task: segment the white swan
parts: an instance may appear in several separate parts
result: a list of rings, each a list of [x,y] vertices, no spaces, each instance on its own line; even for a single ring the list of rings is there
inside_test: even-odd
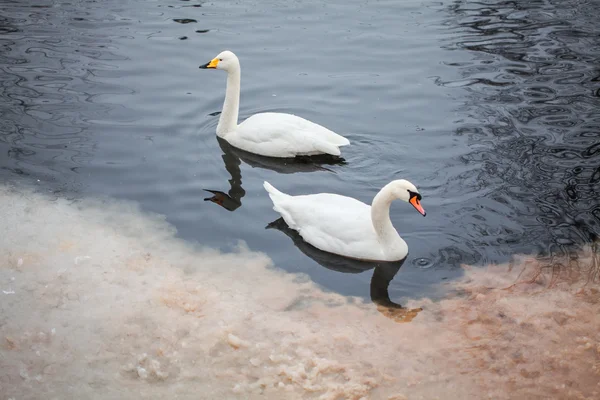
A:
[[[408,255],[408,246],[395,229],[389,217],[389,211],[392,201],[399,199],[409,202],[425,217],[426,213],[420,203],[421,196],[415,186],[407,180],[394,180],[382,188],[374,198],[371,206],[353,198],[334,194],[324,193],[309,195],[292,196],[281,192],[265,181],[264,186],[274,205],[273,209],[281,215],[289,227],[297,231],[305,241],[321,250],[351,258],[372,261],[399,261]]]
[[[206,64],[200,66],[201,69],[221,69],[227,71],[227,84],[224,104],[217,128],[217,135],[236,147],[249,152],[265,156],[285,158],[299,156],[308,156],[322,154],[328,154],[337,156],[341,154],[339,147],[350,144],[348,139],[312,122],[294,115],[281,113],[261,113],[253,115],[238,125],[241,68],[237,57],[232,51],[223,51],[215,58]]]

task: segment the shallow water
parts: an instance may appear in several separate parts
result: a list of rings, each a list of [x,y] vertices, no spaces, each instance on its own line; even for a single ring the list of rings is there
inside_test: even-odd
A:
[[[122,356],[107,357],[107,375],[137,360],[136,352],[150,352],[152,329],[159,329],[163,318],[184,329],[189,322],[178,313],[165,317],[164,305],[192,312],[213,295],[211,324],[219,312],[233,314],[223,325],[239,336],[241,301],[221,297],[225,294],[250,298],[246,315],[269,315],[250,326],[266,326],[267,337],[276,338],[282,323],[268,308],[307,307],[317,330],[326,318],[343,323],[363,321],[346,332],[354,348],[376,330],[414,342],[398,349],[398,354],[431,345],[417,339],[430,329],[454,329],[476,318],[465,312],[473,303],[430,304],[428,298],[440,299],[460,286],[461,264],[481,265],[509,262],[516,253],[575,257],[600,234],[600,34],[598,1],[375,2],[261,1],[238,2],[160,1],[0,1],[0,178],[3,183],[32,186],[49,198],[26,191],[3,196],[3,216],[26,200],[37,217],[23,222],[16,216],[4,225],[0,245],[8,255],[1,281],[9,295],[45,314],[67,301],[73,285],[107,285],[107,297],[80,304],[69,314],[50,315],[39,326],[47,335],[55,323],[85,326],[75,320],[81,312],[93,319],[99,344],[128,335],[122,331],[105,331],[102,322],[112,308],[128,302],[139,292],[141,304],[164,297],[146,313],[138,308],[115,316],[115,321],[130,318],[147,337],[125,343]],[[369,202],[380,187],[395,178],[409,178],[422,191],[426,219],[404,203],[392,206],[392,219],[411,251],[404,264],[382,268],[351,263],[316,252],[281,227],[262,186],[263,179],[291,194],[333,191]],[[241,119],[259,111],[288,111],[316,121],[348,137],[353,144],[343,149],[344,165],[280,165],[238,153],[217,140],[214,133],[224,93],[225,73],[197,69],[226,47],[238,53],[242,64]],[[540,366],[545,359],[537,354],[527,358],[536,365],[514,379],[510,362],[504,366],[507,380],[529,377],[550,394],[549,378],[568,379],[564,386],[593,397],[588,378],[577,366],[553,376]],[[164,289],[156,276],[147,277],[148,289],[136,274],[152,259],[110,259],[101,249],[149,254],[165,239],[162,258],[174,268],[157,267],[157,277],[174,275],[173,289]],[[1,332],[33,351],[25,334],[37,330],[32,320],[15,327],[2,321],[20,321],[6,304],[0,320]],[[597,333],[597,320],[586,318],[584,311],[597,313],[592,302],[568,317],[583,322],[557,334],[560,340]],[[518,307],[534,307],[536,301],[573,309],[579,297],[551,293],[548,298],[516,294]],[[303,289],[325,302],[361,304],[340,318],[314,307],[302,300]],[[63,263],[79,265],[74,278],[45,293],[31,277],[40,274],[40,285],[55,280]],[[433,324],[435,312],[418,312],[423,305],[459,310],[458,321]],[[424,323],[411,334],[380,321],[381,313],[393,313],[395,320]],[[12,287],[9,279],[28,262],[24,254],[35,254],[35,269]],[[131,205],[114,206],[114,199],[134,201],[144,211],[164,215],[168,225],[133,210]],[[32,381],[40,371],[16,377],[12,368],[3,386]],[[280,271],[305,273],[318,285],[294,283]],[[189,274],[194,282],[211,282],[210,294],[199,294],[186,283]],[[552,314],[542,308],[535,315],[541,324],[529,334],[541,334]],[[89,352],[83,340],[72,349],[73,359],[83,363]],[[361,378],[345,376],[363,393],[379,393]],[[423,371],[433,370],[437,359],[414,358],[407,369],[422,362]],[[332,350],[330,327],[314,348]],[[488,310],[493,326],[497,326],[497,291]],[[398,391],[431,398],[426,392],[396,384]],[[178,257],[199,258],[211,254],[210,262],[179,263]],[[232,255],[241,239],[251,249],[240,257]],[[370,360],[366,352],[342,349],[349,357]],[[218,331],[199,346],[213,346],[225,332]],[[421,382],[423,376],[406,371],[394,376]],[[216,378],[215,393],[230,393],[231,388]],[[100,198],[107,203],[79,210],[79,200],[86,204]],[[388,374],[392,358],[372,365]],[[207,247],[198,254],[179,248],[195,244]],[[483,394],[488,388],[466,385],[466,393]],[[93,251],[102,260],[91,265],[84,250]],[[388,336],[374,354],[396,345]],[[172,383],[186,390],[187,378],[179,375]],[[61,229],[69,230],[65,244],[56,242]],[[86,280],[96,270],[113,277]],[[23,364],[33,363],[35,352],[23,354]],[[248,292],[262,278],[265,291]],[[502,274],[495,274],[494,286],[508,282]],[[329,387],[341,377],[333,374],[323,387]],[[215,195],[225,207],[204,200]],[[108,388],[115,390],[126,381],[116,380]],[[296,354],[309,365],[314,356]],[[117,272],[119,264],[138,272]],[[277,270],[262,271],[271,261]],[[170,352],[163,364],[178,358]],[[349,301],[337,294],[359,297]],[[197,349],[187,360],[204,353]],[[515,346],[531,345],[515,339]],[[141,384],[142,392],[155,389]]]

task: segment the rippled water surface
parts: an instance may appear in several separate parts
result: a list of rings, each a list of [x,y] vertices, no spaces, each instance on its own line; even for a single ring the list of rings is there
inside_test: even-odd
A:
[[[228,250],[242,239],[253,250],[266,252],[280,268],[308,273],[314,281],[338,293],[369,297],[372,272],[324,259],[305,250],[272,223],[278,217],[261,185],[264,179],[291,195],[327,191],[350,195],[369,203],[379,188],[394,178],[407,178],[419,186],[428,215],[424,219],[405,204],[393,204],[391,219],[411,249],[407,260],[390,285],[391,298],[427,293],[434,284],[459,274],[458,265],[506,261],[514,252],[565,253],[574,245],[590,242],[600,231],[600,2],[596,1],[352,1],[135,1],[5,1],[0,1],[0,178],[6,182],[27,182],[63,197],[107,196],[138,201],[143,210],[164,214],[182,239]],[[235,50],[242,63],[241,119],[259,111],[282,111],[301,115],[348,137],[353,144],[343,149],[346,165],[272,165],[240,154],[215,138],[215,130],[225,90],[225,72],[197,69],[223,49]]]

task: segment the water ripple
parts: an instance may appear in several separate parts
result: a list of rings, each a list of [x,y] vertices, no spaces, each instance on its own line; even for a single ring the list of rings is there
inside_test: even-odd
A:
[[[111,112],[112,108],[123,108],[100,101],[96,96],[131,92],[121,85],[107,84],[101,81],[101,76],[108,76],[116,70],[110,63],[116,60],[127,60],[126,56],[117,53],[118,48],[111,44],[110,35],[91,35],[87,31],[90,27],[105,24],[113,29],[124,24],[108,9],[92,18],[75,6],[64,5],[59,9],[47,11],[45,7],[29,7],[16,4],[7,4],[11,17],[1,17],[0,23],[4,28],[0,33],[0,68],[3,72],[0,78],[0,115],[4,129],[0,141],[11,146],[7,151],[8,157],[0,161],[2,170],[20,174],[33,174],[46,180],[51,180],[72,186],[79,167],[89,162],[94,144],[89,133],[89,121]],[[77,15],[68,19],[63,17],[70,14]]]
[[[453,16],[446,22],[454,36],[447,40],[446,48],[453,51],[460,49],[471,51],[473,62],[454,63],[462,79],[437,83],[446,87],[468,87],[469,99],[461,110],[485,123],[476,126],[465,124],[456,128],[456,135],[468,135],[473,151],[461,157],[463,161],[480,172],[463,173],[457,178],[475,191],[480,187],[491,188],[486,196],[511,207],[512,211],[503,217],[519,220],[529,228],[520,239],[523,243],[555,243],[548,248],[565,250],[565,246],[588,241],[600,235],[599,202],[600,129],[596,123],[600,102],[596,95],[600,54],[600,29],[597,23],[599,16],[597,4],[577,1],[555,2],[493,1],[485,4],[457,1],[448,10]],[[495,83],[502,76],[502,86]]]

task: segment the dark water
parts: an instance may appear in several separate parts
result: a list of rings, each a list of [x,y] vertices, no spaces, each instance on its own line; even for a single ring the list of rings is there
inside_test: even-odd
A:
[[[458,274],[460,263],[504,262],[517,252],[564,253],[600,234],[600,1],[488,1],[484,2],[354,1],[218,1],[0,1],[0,176],[3,182],[28,182],[61,196],[107,196],[136,200],[144,210],[165,214],[184,239],[228,250],[240,240],[272,257],[279,268],[308,273],[316,282],[341,293],[368,297],[372,272],[345,273],[324,267],[296,248],[288,236],[266,226],[278,217],[262,187],[263,179],[291,194],[331,191],[368,201],[391,179],[408,178],[420,188],[428,215],[424,219],[405,203],[392,206],[392,220],[410,247],[410,255],[390,285],[391,298],[423,294],[435,283]],[[225,90],[225,74],[221,71],[204,71],[197,68],[225,48],[236,52],[242,63],[241,119],[259,111],[293,112],[347,136],[353,144],[343,149],[346,165],[289,168],[243,157],[216,141],[215,130]],[[211,189],[225,208],[204,199],[214,195],[202,189]]]

